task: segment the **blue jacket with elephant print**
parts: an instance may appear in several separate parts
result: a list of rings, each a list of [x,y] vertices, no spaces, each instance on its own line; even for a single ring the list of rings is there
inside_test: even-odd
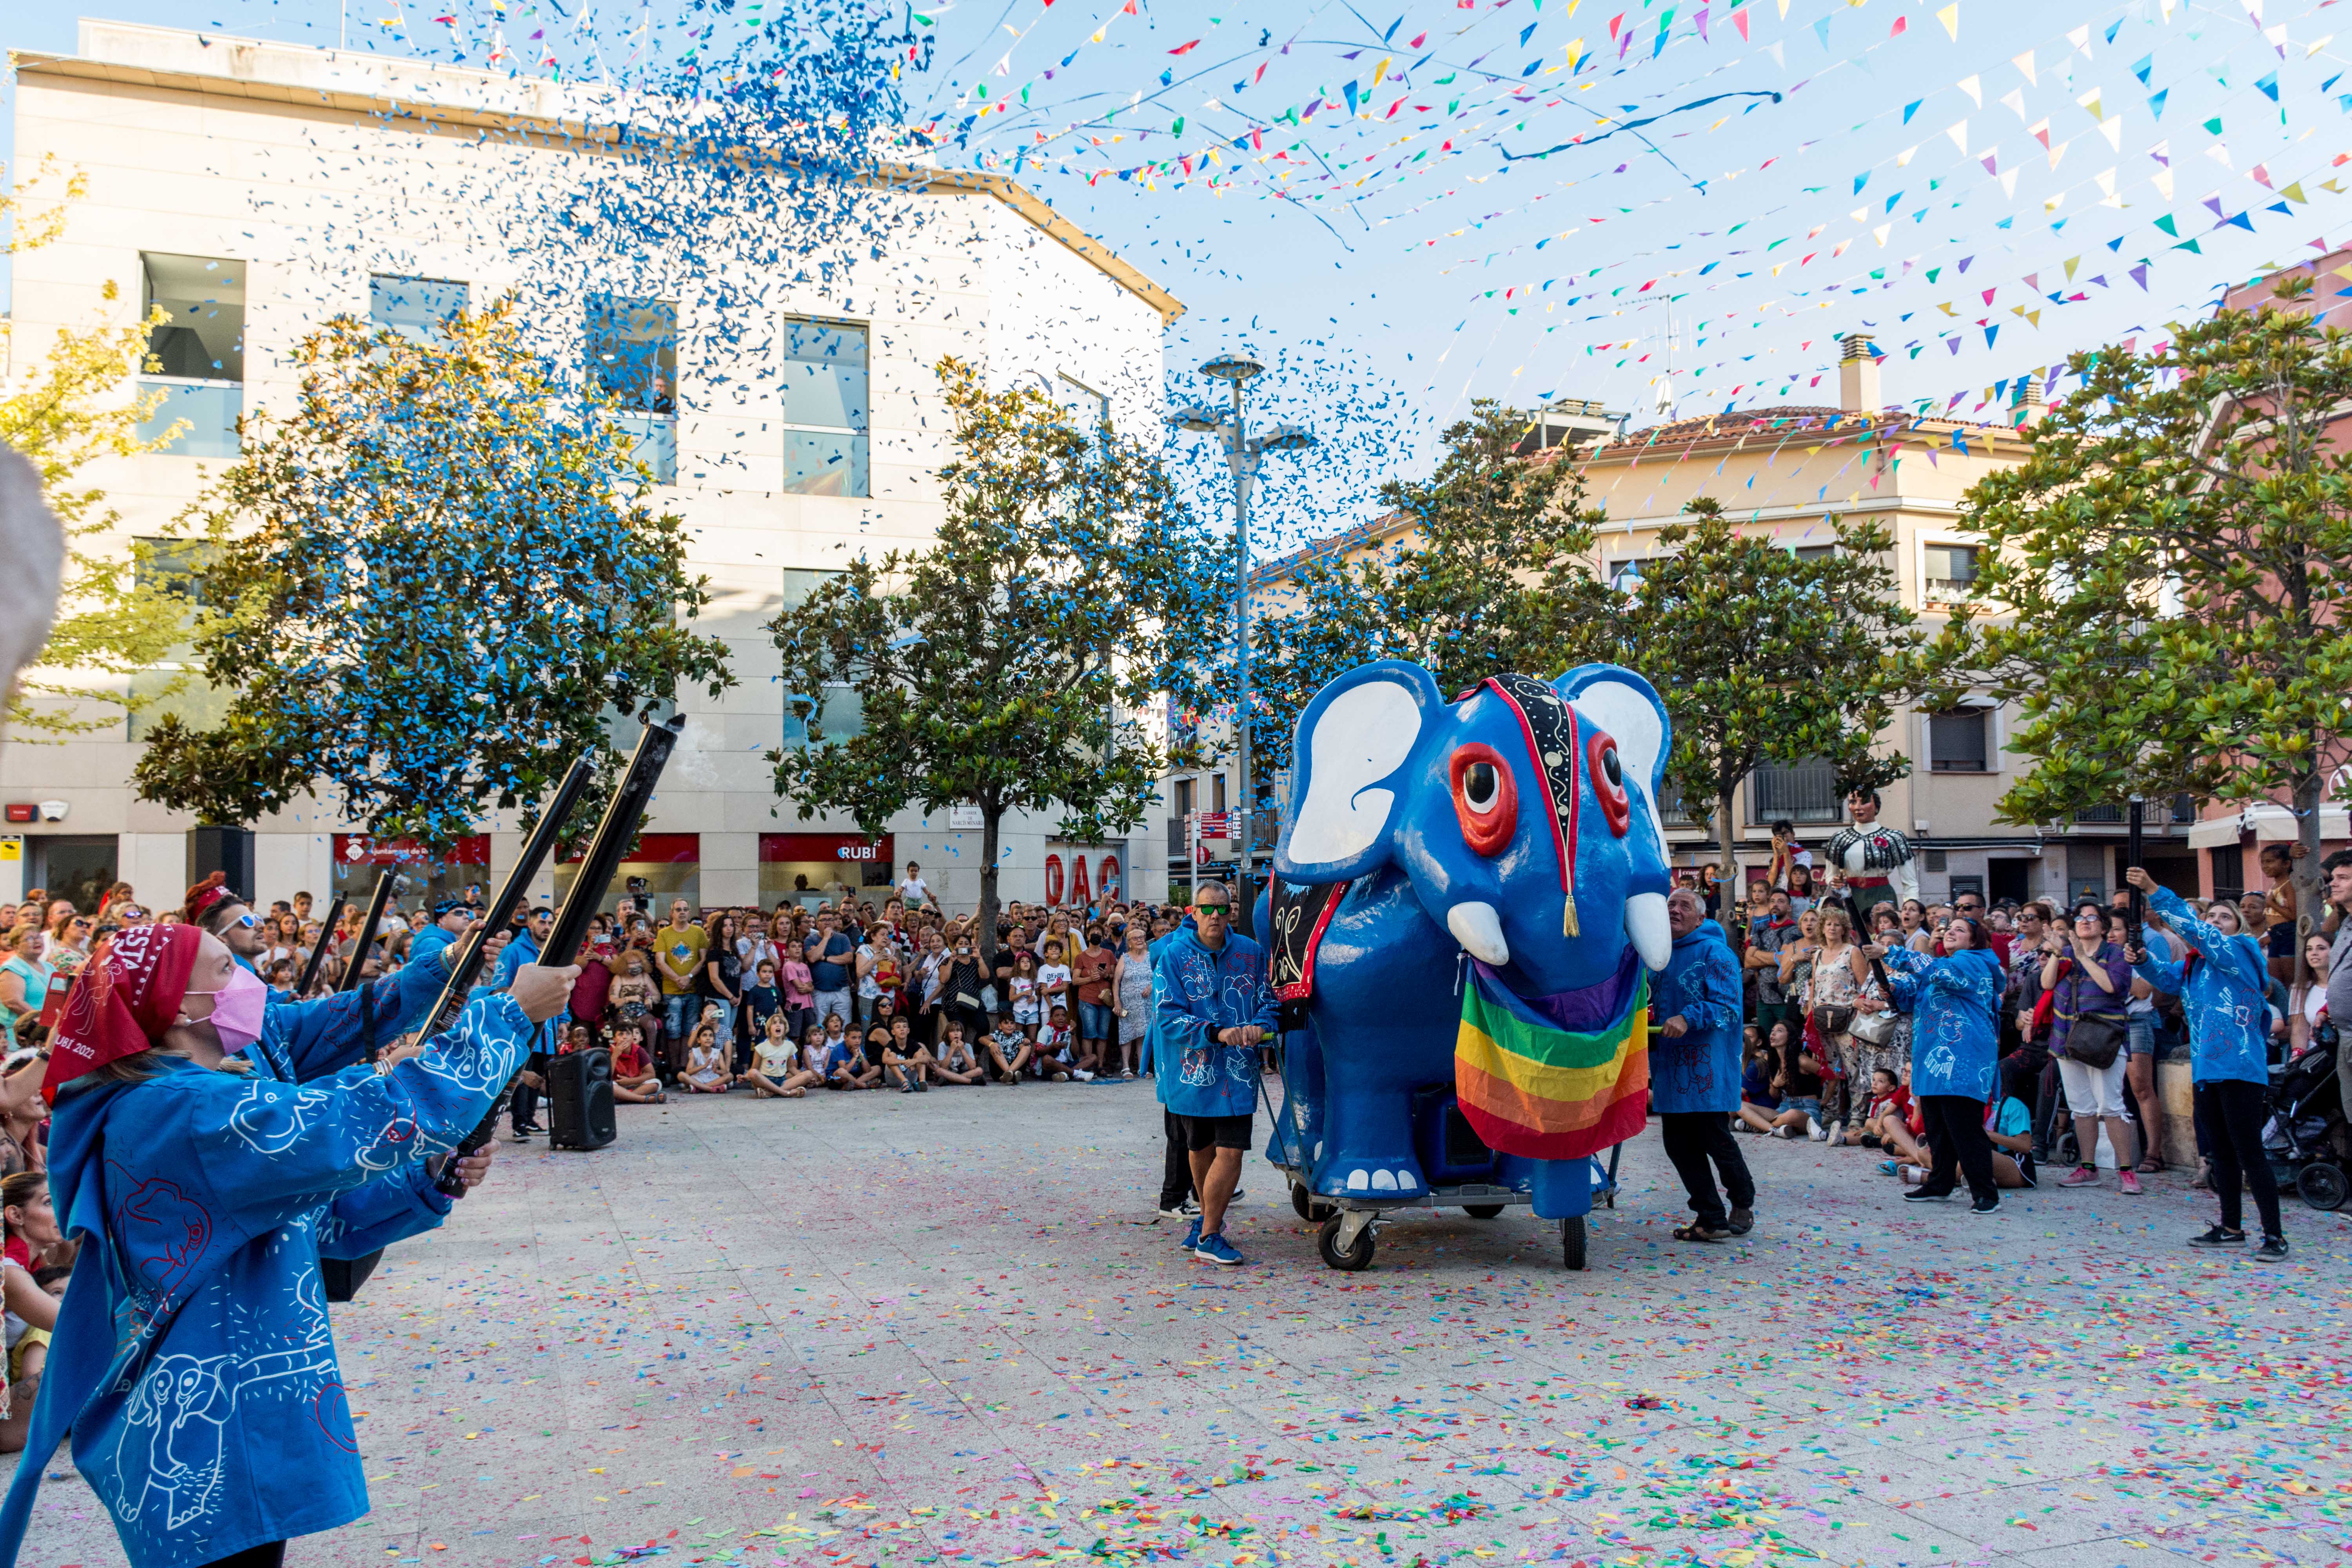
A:
[[[1896,1007],[1914,1016],[1911,1092],[1916,1096],[1956,1096],[1987,1103],[1993,1093],[1998,1053],[1998,1012],[2005,987],[2000,965],[1990,949],[1968,948],[1937,960],[1905,947],[1888,950],[1883,959]]]
[[[2147,893],[2147,907],[2193,948],[2193,958],[2181,961],[2157,959],[2152,951],[2134,970],[2156,989],[2185,997],[2191,1047],[2192,1083],[2231,1079],[2268,1085],[2266,963],[2252,938],[2231,933],[2196,917],[2179,895],[2160,886]]]
[[[1214,1036],[1224,1028],[1254,1025],[1275,1039],[1278,1004],[1269,982],[1265,953],[1257,942],[1228,930],[1223,948],[1211,952],[1190,925],[1164,938],[1155,967],[1154,1065],[1160,1100],[1171,1112],[1193,1118],[1253,1115],[1256,1105],[1260,1047],[1220,1046]]]
[[[383,1073],[352,1064],[366,1044],[349,994],[334,1008],[283,1009],[309,1026],[249,1047],[243,1077],[167,1056],[137,1085],[83,1079],[57,1097],[49,1174],[59,1225],[83,1247],[63,1304],[31,1424],[27,1462],[19,1464],[0,1514],[0,1565],[16,1563],[47,1457],[70,1432],[73,1462],[112,1519],[131,1568],[177,1568],[347,1523],[368,1511],[362,1465],[321,1291],[320,1257],[355,1258],[440,1224],[450,1205],[429,1181],[425,1157],[451,1150],[478,1121],[524,1057],[529,1022],[510,995],[480,996],[418,1056]]]
[[[1651,1108],[1661,1114],[1734,1111],[1739,1104],[1742,1039],[1742,990],[1739,968],[1718,925],[1704,920],[1694,931],[1675,941],[1668,966],[1655,979],[1652,1009],[1661,1024],[1680,1015],[1689,1032],[1671,1039],[1656,1029],[1650,1035]]]

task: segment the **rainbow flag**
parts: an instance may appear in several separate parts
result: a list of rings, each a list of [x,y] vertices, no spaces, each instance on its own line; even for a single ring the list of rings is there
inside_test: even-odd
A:
[[[1573,1032],[1544,1018],[1474,962],[1464,994],[1455,1059],[1458,1103],[1466,1119],[1491,1149],[1525,1157],[1557,1160],[1580,1158],[1625,1141],[1643,1129],[1649,1078],[1647,1046],[1648,979],[1645,972],[1631,989],[1630,1003],[1617,1017],[1592,1033]]]

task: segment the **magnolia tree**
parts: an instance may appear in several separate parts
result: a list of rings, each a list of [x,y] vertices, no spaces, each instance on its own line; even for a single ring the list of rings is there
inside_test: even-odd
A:
[[[1822,758],[1835,766],[1843,790],[1874,788],[1905,774],[1907,761],[1874,746],[1901,696],[1896,674],[1916,640],[1887,558],[1893,541],[1875,522],[1830,519],[1836,548],[1805,558],[1770,540],[1739,533],[1711,497],[1690,501],[1687,518],[1658,534],[1663,557],[1645,565],[1633,608],[1640,634],[1630,641],[1625,661],[1651,679],[1669,709],[1675,738],[1668,781],[1687,806],[1706,803],[1729,868],[1733,799],[1739,785],[1764,762]]]
[[[248,821],[325,784],[370,831],[442,842],[472,829],[489,807],[531,806],[583,753],[598,756],[608,783],[621,762],[606,736],[615,719],[668,703],[681,684],[702,683],[714,697],[731,682],[721,641],[689,628],[707,596],[702,580],[686,573],[684,524],[646,504],[652,481],[605,409],[523,345],[509,307],[453,318],[432,342],[336,319],[299,346],[299,395],[286,411],[247,416],[241,457],[194,507],[212,546],[194,641],[206,678],[229,698],[218,724],[199,730],[166,714],[135,768],[142,795],[220,823]]]
[[[777,787],[806,819],[824,810],[849,815],[871,836],[911,803],[929,813],[969,803],[981,814],[981,942],[992,948],[1003,818],[1013,811],[1056,812],[1062,835],[1086,841],[1138,826],[1166,768],[1184,760],[1190,741],[1161,716],[1206,707],[1221,649],[1230,638],[1230,552],[1209,540],[1180,506],[1155,451],[1075,424],[1062,405],[1034,388],[990,393],[971,366],[950,357],[938,367],[952,424],[952,455],[939,474],[946,517],[929,546],[856,560],[772,622],[785,685],[808,720],[806,743],[772,752]],[[855,731],[829,714],[826,692],[855,692],[864,720]]]
[[[2283,800],[2294,813],[2302,851],[2295,878],[2305,921],[2319,914],[2317,854],[2329,782],[2352,757],[2352,632],[2346,616],[2352,549],[2352,339],[2307,315],[2308,279],[2279,284],[2277,308],[2224,312],[2178,330],[2171,342],[2148,354],[2111,348],[2073,358],[2084,386],[2040,424],[2028,461],[1979,481],[1967,497],[1971,521],[1987,540],[1975,593],[1932,650],[1931,670],[1948,685],[1979,684],[2022,708],[2010,747],[2038,763],[2002,799],[2010,821],[2048,821],[2133,795]]]

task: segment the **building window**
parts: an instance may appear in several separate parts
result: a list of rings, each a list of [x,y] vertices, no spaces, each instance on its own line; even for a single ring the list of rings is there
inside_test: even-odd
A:
[[[373,324],[428,347],[442,342],[442,325],[465,312],[468,304],[468,285],[461,281],[377,275],[370,279],[370,318]]]
[[[1795,824],[1837,824],[1843,819],[1843,804],[1834,766],[1827,762],[1809,761],[1793,763],[1768,763],[1759,765],[1749,776],[1749,822],[1766,823],[1784,817]]]
[[[1209,808],[1212,813],[1224,813],[1228,810],[1227,795],[1227,776],[1222,773],[1211,776],[1211,804]]]
[[[1929,752],[1932,772],[1982,773],[1989,771],[1989,713],[1983,709],[1969,709],[1929,715]]]
[[[204,730],[216,726],[226,716],[232,693],[210,686],[195,661],[193,647],[184,642],[170,649],[164,661],[152,668],[131,672],[128,686],[132,706],[128,717],[126,739],[132,742],[146,741],[165,714],[176,715],[184,725]],[[188,604],[181,621],[184,626],[205,604],[203,573],[215,550],[210,542],[145,537],[137,542],[134,555],[134,582],[142,588],[158,589]]]
[[[783,745],[801,749],[810,744],[812,723],[818,731],[817,743],[831,744],[850,739],[864,731],[862,697],[854,686],[831,681],[817,695],[788,694],[782,717]],[[841,575],[838,572],[788,568],[782,571],[782,606],[786,611],[802,607],[820,585]]]
[[[1065,373],[1057,376],[1054,390],[1057,398],[1070,412],[1080,429],[1090,433],[1108,426],[1111,423],[1109,397]]]
[[[142,440],[156,441],[184,420],[186,427],[162,450],[172,456],[233,458],[239,451],[237,421],[242,410],[247,272],[243,264],[226,259],[144,252],[142,301],[146,315],[161,307],[172,319],[151,332],[147,350],[155,367],[140,376],[139,390],[142,399],[161,397],[137,431]]]
[[[2240,845],[2217,846],[2209,849],[2213,897],[2218,900],[2236,900],[2244,894],[2243,850]]]
[[[1636,558],[1625,560],[1612,560],[1609,564],[1609,582],[1612,588],[1619,592],[1629,593],[1637,592],[1652,558]]]
[[[677,473],[677,306],[667,301],[593,293],[586,303],[585,346],[590,380],[611,400],[616,420],[633,439],[632,458],[651,469],[656,484],[675,484]]]
[[[785,321],[783,412],[784,458],[782,489],[789,493],[864,498],[871,493],[868,447],[869,407],[868,330],[866,324],[793,319]]]
[[[1978,549],[1972,545],[1926,545],[1924,552],[1925,597],[1932,602],[1954,602],[1967,597],[1972,591],[1978,574]]]
[[[1195,810],[1196,790],[1196,780],[1188,778],[1176,781],[1174,788],[1175,794],[1175,813],[1180,817],[1189,817]]]
[[[1834,558],[1837,552],[1837,546],[1833,544],[1792,545],[1790,552],[1798,562],[1810,563],[1820,562]]]

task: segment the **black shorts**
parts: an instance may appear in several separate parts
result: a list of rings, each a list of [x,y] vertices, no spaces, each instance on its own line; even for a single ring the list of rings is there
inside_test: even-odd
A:
[[[1253,1142],[1254,1113],[1231,1116],[1214,1117],[1179,1116],[1177,1120],[1183,1130],[1185,1145],[1191,1152],[1205,1152],[1213,1149],[1246,1151]]]

